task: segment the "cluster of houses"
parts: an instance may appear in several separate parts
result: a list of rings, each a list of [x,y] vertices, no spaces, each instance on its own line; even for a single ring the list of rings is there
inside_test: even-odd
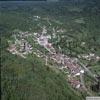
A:
[[[72,80],[69,80],[69,82],[73,88],[79,89],[81,86],[81,85],[80,81],[74,79],[70,79]]]
[[[14,35],[16,34],[13,35],[14,39],[14,43],[13,41],[10,41],[9,46],[9,48],[7,50],[13,54],[19,55],[23,57],[23,58],[27,58],[24,56],[30,53],[32,53],[32,46],[23,38],[25,37],[31,35],[27,33],[29,32],[19,32],[19,34]],[[21,37],[19,39],[16,37]]]
[[[55,49],[52,44],[52,43],[49,42],[49,39],[51,39],[51,36],[50,35],[46,35],[47,31],[45,27],[44,26],[42,33],[43,34],[35,33],[34,32],[34,36],[36,40],[35,42],[36,42],[43,47],[48,51],[49,56],[45,55],[40,52],[42,50],[38,51],[38,50],[35,52],[33,53],[35,54],[39,57],[44,57],[44,58],[46,57],[52,60],[56,63],[60,65],[62,65],[58,68],[63,70],[63,68],[67,69],[69,72],[69,76],[70,74],[71,79],[68,79],[69,83],[71,84],[73,88],[80,88],[80,80],[76,78],[77,79],[74,79],[75,77],[80,76],[81,73],[84,74],[84,71],[77,62],[76,58],[74,59],[71,58],[65,55],[58,52],[57,53]],[[15,54],[20,56],[24,58],[26,58],[26,55],[31,53],[33,52],[33,48],[28,42],[26,38],[27,38],[27,37],[32,35],[32,33],[26,32],[19,32],[19,34],[13,35],[15,41],[13,42],[15,43],[10,43],[10,45],[8,49],[12,54]]]
[[[55,49],[53,48],[52,44],[48,42],[49,36],[46,36],[42,35],[38,38],[37,39],[38,44],[42,46],[47,49],[50,53],[55,53]]]
[[[6,49],[13,54],[16,54],[16,48],[15,44],[13,44],[9,46],[10,47]]]
[[[26,37],[33,35],[27,31],[25,32],[19,31],[16,35],[14,32],[14,36],[16,37],[13,38],[17,39],[16,36],[17,34],[17,38],[18,37],[22,39]]]
[[[41,33],[34,33],[34,35],[31,33],[27,32],[23,32],[19,31],[18,34],[13,34],[14,40],[14,42],[12,43],[8,43],[10,44],[8,49],[7,50],[13,54],[19,55],[20,56],[24,58],[26,58],[26,55],[32,53],[32,52],[37,55],[37,56],[45,59],[46,58],[47,58],[51,60],[53,60],[54,63],[58,63],[56,64],[60,66],[57,68],[63,70],[63,73],[65,68],[67,71],[68,69],[68,81],[71,85],[74,88],[79,89],[81,86],[81,81],[80,83],[81,79],[79,78],[83,73],[84,75],[84,68],[83,70],[80,64],[79,66],[78,59],[76,58],[71,58],[66,55],[63,54],[59,52],[56,52],[55,48],[53,47],[52,43],[49,42],[49,41],[51,38],[51,36],[47,34],[47,31],[45,26],[44,25],[43,30]],[[46,55],[41,52],[41,50],[36,50],[38,51],[33,52],[33,48],[29,43],[27,40],[29,36],[32,36],[33,40],[36,43],[45,48],[48,52],[48,54]],[[80,55],[84,58],[89,60],[91,59],[95,59],[93,58],[100,60],[100,57],[93,55],[95,54],[90,54],[88,55]],[[59,32],[62,32],[62,30],[59,30]],[[47,64],[47,59],[46,60],[46,66]],[[34,17],[38,18],[37,16]]]
[[[34,34],[31,33],[27,31],[27,32],[18,31],[18,33],[14,34],[13,33],[14,41],[13,40],[9,42],[9,48],[6,49],[13,54],[19,55],[20,56],[24,58],[26,58],[26,55],[33,53],[32,52],[39,57],[43,58],[44,60],[46,57],[46,66],[47,64],[47,59],[49,59],[53,61],[55,63],[57,63],[58,67],[58,69],[63,70],[61,71],[65,72],[64,70],[65,68],[68,72],[67,76],[69,77],[67,79],[68,81],[71,85],[72,87],[77,89],[81,88],[82,84],[82,82],[80,78],[84,73],[84,68],[83,70],[81,66],[78,62],[78,59],[76,58],[71,58],[66,55],[63,54],[59,52],[56,52],[55,48],[53,47],[52,43],[49,42],[50,38],[51,40],[51,35],[47,34],[47,31],[46,26],[40,26],[43,28],[42,32],[38,33],[35,32]],[[33,52],[33,48],[32,45],[30,45],[28,41],[27,42],[29,36],[31,36],[35,42],[37,44],[38,44],[43,47],[48,51],[48,54],[45,54],[40,51],[42,50],[37,50]],[[90,54],[88,55],[79,55],[79,58],[81,58],[81,57],[87,60],[89,60],[96,59],[97,61],[100,60],[100,57],[95,55],[96,54]],[[63,29],[60,29],[56,31],[54,27],[53,29],[52,36],[52,38],[56,38],[56,33],[62,33],[67,31]],[[42,17],[37,16],[33,16],[36,21]],[[82,46],[86,45],[85,44],[85,42],[82,42]],[[58,36],[58,40],[60,40],[60,36]],[[51,24],[48,19],[48,22],[51,26]]]
[[[78,63],[73,61],[73,59],[71,59],[71,58],[61,54],[56,54],[58,53],[51,55],[50,58],[53,59],[56,63],[61,64],[63,65],[59,67],[61,68],[58,69],[64,69],[62,70],[67,69],[69,70],[69,72],[71,79],[68,79],[69,83],[71,84],[73,88],[78,88],[76,89],[80,88],[81,84],[80,80],[76,79],[78,78],[74,79],[74,78],[80,76],[82,74],[84,74],[84,70],[80,67]]]
[[[32,47],[26,40],[22,39],[19,43],[19,47],[20,47],[19,51],[24,54],[27,54],[32,53]]]
[[[47,35],[45,34],[41,34],[38,38],[37,36],[37,40],[38,44],[42,46],[49,51],[50,55],[49,54],[49,59],[50,59],[57,63],[57,64],[61,64],[62,66],[58,69],[62,69],[65,68],[69,70],[71,77],[76,77],[81,75],[79,74],[84,74],[84,71],[78,63],[77,62],[75,57],[75,59],[71,59],[71,58],[63,54],[59,53],[57,53],[52,44],[53,43],[49,43],[49,39]],[[69,79],[69,83],[71,83],[72,87],[76,88],[80,88],[80,80],[71,79],[70,81]]]
[[[90,61],[91,60],[100,61],[100,56],[97,56],[93,53],[89,53],[91,54],[84,54],[77,56],[80,58],[86,59],[86,60]]]

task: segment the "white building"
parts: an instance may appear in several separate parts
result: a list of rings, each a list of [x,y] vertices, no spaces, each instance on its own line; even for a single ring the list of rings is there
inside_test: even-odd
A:
[[[38,43],[42,46],[44,46],[48,44],[48,40],[47,36],[42,36],[44,35],[41,36],[37,39]]]

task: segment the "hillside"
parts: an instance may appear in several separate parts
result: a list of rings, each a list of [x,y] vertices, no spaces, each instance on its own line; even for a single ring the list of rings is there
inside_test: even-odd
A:
[[[70,3],[64,2],[51,3],[45,2],[33,2],[35,3],[29,2],[25,3],[25,2],[20,3],[18,2],[12,2],[7,3],[1,2],[0,3],[0,19],[1,48],[0,46],[1,53],[0,58],[1,56],[1,66],[2,64],[1,71],[1,96],[2,100],[85,100],[85,96],[92,95],[96,96],[100,95],[100,90],[95,86],[100,86],[96,83],[99,83],[98,78],[100,75],[100,52],[99,48],[100,44],[100,21],[99,6],[96,6],[95,3],[91,4],[92,3],[86,3],[78,5],[73,4],[69,2]],[[63,59],[69,59],[66,64],[58,63]],[[73,78],[75,82],[79,82],[77,86],[69,82],[70,80],[73,81]],[[75,73],[70,69],[75,67]],[[79,75],[77,77],[76,73],[81,74],[81,71],[83,76]],[[46,63],[46,57],[49,58],[48,63]],[[49,44],[48,48],[43,44]],[[62,66],[66,66],[64,70],[60,70],[64,67]],[[44,43],[43,39],[46,39],[46,43]],[[61,59],[59,61],[59,54]],[[55,60],[52,60],[53,56]],[[54,54],[51,53],[54,51]],[[50,51],[52,48],[52,52]],[[56,58],[54,56],[58,56]],[[49,39],[45,38],[48,37]]]

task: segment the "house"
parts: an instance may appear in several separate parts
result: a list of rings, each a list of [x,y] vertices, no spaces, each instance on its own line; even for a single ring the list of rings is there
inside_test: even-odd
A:
[[[35,37],[38,33],[34,33]]]
[[[80,82],[77,80],[71,79],[73,80],[69,80],[69,82],[73,88],[79,89],[80,87]]]
[[[43,28],[42,34],[46,34],[47,32],[45,25]]]
[[[37,40],[40,45],[43,46],[47,45],[48,43],[48,38],[45,36],[41,35]]]
[[[56,52],[51,43],[47,43],[49,44],[45,45],[45,48],[52,54],[56,54]]]
[[[7,50],[13,54],[15,54],[16,48],[15,44],[14,44],[10,45],[10,46]]]
[[[82,70],[79,72],[83,74],[84,72],[84,70]]]

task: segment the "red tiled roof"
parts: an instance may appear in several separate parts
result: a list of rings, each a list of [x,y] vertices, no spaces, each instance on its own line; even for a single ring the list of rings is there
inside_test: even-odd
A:
[[[69,83],[73,86],[75,87],[76,86],[81,83],[77,80],[70,80]]]

